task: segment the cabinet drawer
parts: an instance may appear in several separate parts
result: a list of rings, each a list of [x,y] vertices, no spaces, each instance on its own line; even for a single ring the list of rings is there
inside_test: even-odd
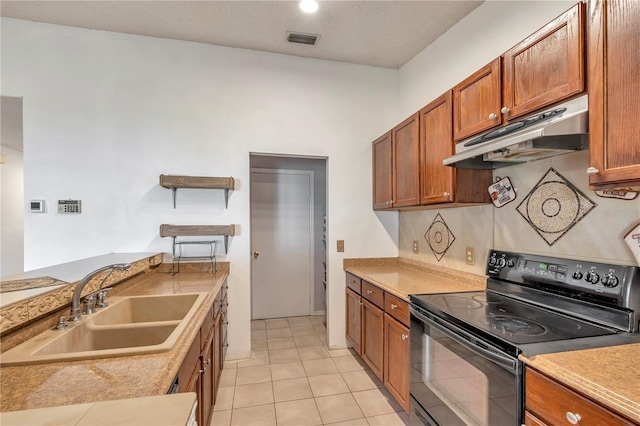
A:
[[[377,287],[365,281],[362,281],[362,290],[361,295],[368,300],[380,308],[384,308],[384,291]]]
[[[628,425],[632,424],[605,408],[537,372],[527,369],[526,374],[526,410],[532,413],[545,423],[558,425],[569,424],[568,416],[579,415],[581,419],[578,424],[585,425]]]
[[[359,294],[361,294],[361,279],[352,274],[351,274],[347,272],[346,275],[346,285],[354,291]]]
[[[410,320],[409,307],[408,303],[401,299],[385,291],[385,301],[384,310],[390,315],[399,321],[406,326],[409,326]]]

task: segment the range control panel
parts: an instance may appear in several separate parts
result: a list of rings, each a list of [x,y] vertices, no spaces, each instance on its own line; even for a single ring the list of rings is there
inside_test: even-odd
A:
[[[491,250],[488,256],[486,273],[490,277],[520,284],[533,284],[552,285],[578,293],[588,293],[620,300],[626,293],[626,289],[639,274],[639,268],[621,265],[608,264],[515,253]]]

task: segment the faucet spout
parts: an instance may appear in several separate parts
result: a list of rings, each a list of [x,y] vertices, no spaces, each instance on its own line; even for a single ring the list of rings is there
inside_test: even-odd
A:
[[[69,321],[79,321],[81,318],[80,300],[83,291],[88,282],[97,275],[108,270],[109,272],[101,282],[100,289],[114,270],[125,271],[132,265],[129,263],[122,263],[120,264],[114,264],[105,266],[91,272],[84,277],[75,287],[71,302],[71,307]]]

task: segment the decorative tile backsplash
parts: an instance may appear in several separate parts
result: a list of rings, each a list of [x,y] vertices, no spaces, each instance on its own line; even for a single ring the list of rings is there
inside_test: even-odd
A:
[[[516,209],[538,234],[551,246],[576,224],[597,205],[553,168],[550,168],[519,205]]]
[[[425,234],[424,237],[437,260],[439,262],[453,243],[455,239],[455,237],[440,214],[438,213]]]
[[[419,261],[484,275],[484,263],[489,249],[494,249],[625,264],[638,266],[634,256],[624,241],[624,237],[631,228],[640,222],[640,197],[633,200],[624,200],[600,197],[588,188],[589,151],[581,151],[499,169],[493,174],[509,178],[518,194],[515,202],[496,209],[493,205],[400,212],[399,224],[399,256]],[[456,238],[439,261],[429,247],[424,247],[424,236],[439,215],[446,218],[446,226]],[[549,179],[564,183],[552,185],[557,190],[548,192],[534,190]],[[476,256],[475,265],[466,264],[465,247],[474,247]],[[523,212],[526,197],[532,208],[525,212],[542,233],[528,222]],[[420,253],[414,254],[412,250],[414,240],[421,240]]]

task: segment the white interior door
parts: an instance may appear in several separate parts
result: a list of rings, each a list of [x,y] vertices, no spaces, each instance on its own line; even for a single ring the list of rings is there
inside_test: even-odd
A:
[[[252,252],[252,319],[258,319],[308,315],[312,314],[312,244],[313,238],[312,215],[312,187],[313,171],[272,170],[255,170],[251,171],[251,218]]]

